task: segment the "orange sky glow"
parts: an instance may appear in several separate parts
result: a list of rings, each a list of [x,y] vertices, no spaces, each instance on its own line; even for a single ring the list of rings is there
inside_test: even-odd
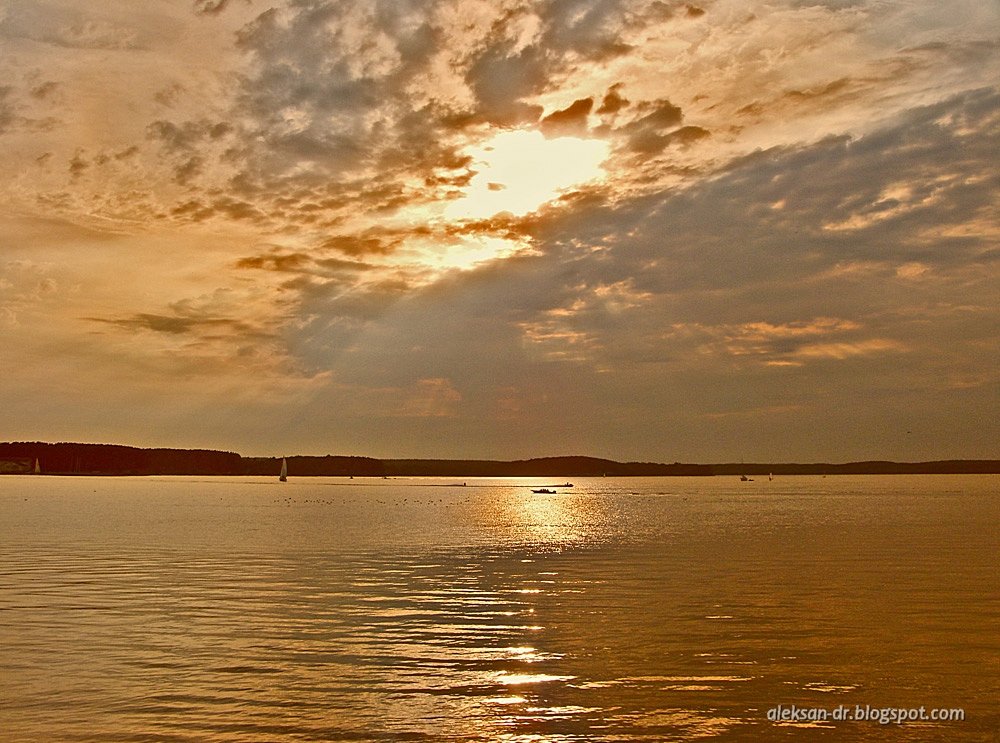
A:
[[[10,0],[0,5],[0,188],[0,336],[3,389],[2,440],[91,441],[230,449],[249,455],[289,453],[508,459],[568,453],[656,461],[824,461],[997,457],[1000,392],[997,249],[1000,133],[1000,5],[979,0],[939,2],[579,0],[109,0]]]

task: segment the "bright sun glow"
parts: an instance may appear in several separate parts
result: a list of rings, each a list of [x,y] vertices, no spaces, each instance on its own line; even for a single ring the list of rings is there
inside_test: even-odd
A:
[[[569,188],[599,178],[604,172],[601,165],[609,155],[608,143],[600,140],[565,137],[547,139],[538,131],[506,131],[496,135],[481,146],[466,150],[474,159],[477,171],[463,197],[449,205],[445,211],[446,218],[471,219],[487,218],[504,211],[520,216],[531,212]]]
[[[486,262],[510,256],[526,248],[517,242],[500,238],[476,236],[464,238],[452,244],[444,245],[429,244],[418,252],[420,264],[436,269],[446,269],[450,268],[469,269]]]

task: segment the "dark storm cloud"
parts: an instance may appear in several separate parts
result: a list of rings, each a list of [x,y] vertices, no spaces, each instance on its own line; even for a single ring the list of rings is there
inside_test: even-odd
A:
[[[687,146],[710,135],[707,129],[696,126],[688,126],[680,127],[684,117],[681,109],[668,100],[646,102],[639,108],[649,111],[618,129],[627,136],[627,145],[630,150],[641,155],[656,155],[672,145]]]
[[[464,318],[472,309],[453,305],[466,291],[477,312],[496,319],[496,333],[522,337],[514,326],[528,332],[529,346],[554,359],[572,346],[591,362],[618,366],[635,361],[690,366],[722,357],[739,364],[822,364],[903,354],[920,347],[963,355],[962,342],[983,336],[975,321],[990,306],[986,264],[995,260],[982,240],[960,234],[928,241],[924,232],[992,220],[989,208],[998,177],[983,166],[1000,136],[996,114],[1000,97],[981,93],[910,113],[894,127],[857,140],[831,139],[803,149],[775,150],[749,158],[711,182],[679,194],[655,194],[610,205],[551,211],[530,217],[531,227],[493,224],[492,228],[531,231],[538,256],[495,265],[435,286],[435,298],[451,297],[446,314]],[[926,319],[932,307],[969,307],[962,330]],[[448,334],[449,343],[465,349],[486,340]],[[910,183],[908,193],[891,195],[899,182]],[[899,306],[912,307],[914,320],[899,316]],[[980,135],[970,142],[960,133],[971,129]]]
[[[542,112],[542,107],[525,103],[524,98],[542,91],[548,82],[548,66],[545,52],[536,45],[515,51],[512,43],[490,45],[479,54],[466,73],[466,80],[477,98],[477,108],[474,119],[506,127],[536,122]]]
[[[319,247],[326,249],[334,249],[348,256],[377,255],[385,255],[393,252],[400,244],[402,237],[376,229],[372,229],[357,235],[352,234],[338,235],[333,235],[323,240]]]
[[[288,272],[297,273],[301,271],[312,263],[312,259],[304,253],[285,253],[273,252],[268,254],[256,255],[240,259],[235,264],[237,268],[245,268],[258,269],[276,272]]]
[[[484,123],[508,125],[537,123],[544,109],[526,99],[548,90],[554,76],[571,74],[576,66],[608,59],[627,50],[618,38],[631,15],[619,3],[600,0],[543,3],[512,10],[471,43],[468,51],[451,48],[436,13],[448,4],[413,2],[359,4],[340,0],[303,0],[263,11],[236,34],[236,43],[249,64],[235,92],[235,103],[222,119],[156,120],[148,125],[147,134],[170,160],[175,182],[188,187],[188,199],[172,207],[172,216],[200,221],[232,212],[238,219],[256,219],[261,211],[272,221],[327,228],[339,215],[391,213],[406,206],[455,198],[474,175],[469,157],[461,153],[455,134]],[[540,125],[547,134],[583,134],[594,99],[585,98],[549,115]],[[639,127],[650,134],[644,147],[662,149],[672,142],[662,130],[664,112],[652,107]],[[627,103],[612,86],[604,98],[605,111],[620,110]],[[526,41],[517,29],[520,22],[538,25],[537,37]],[[172,107],[182,90],[160,89],[159,101]],[[223,3],[203,2],[194,6],[201,11],[221,11]],[[443,80],[440,91],[426,85],[427,75]],[[228,209],[216,203],[221,189],[231,201]],[[232,208],[239,202],[254,203],[257,211]],[[445,60],[454,78],[440,77]],[[215,176],[223,171],[230,174],[227,183]],[[469,89],[456,88],[461,78]],[[365,242],[365,251],[380,248]]]
[[[546,2],[531,6],[541,20],[542,26],[538,38],[532,43],[522,47],[508,35],[518,17],[526,12],[523,8],[511,11],[494,25],[494,31],[481,50],[476,53],[466,74],[466,80],[477,97],[477,107],[473,118],[502,126],[535,123],[542,114],[540,107],[526,103],[524,99],[549,89],[551,80],[567,73],[573,66],[582,62],[604,62],[629,52],[631,47],[618,38],[629,14],[619,0],[569,0],[562,2]]]
[[[164,120],[157,120],[147,125],[147,136],[151,139],[158,141],[168,152],[180,152],[193,150],[203,143],[209,140],[217,140],[232,131],[232,126],[224,122],[212,122],[205,120],[184,122],[180,124]]]
[[[303,115],[302,124],[310,128],[319,116],[343,114],[348,135],[364,134],[365,130],[356,119],[363,113],[401,96],[400,85],[428,60],[438,41],[433,31],[423,23],[411,32],[401,31],[402,16],[417,14],[420,8],[412,3],[385,4],[378,7],[371,29],[346,27],[341,20],[351,8],[348,2],[298,2],[285,15],[274,9],[265,12],[239,34],[237,44],[254,58],[257,68],[242,90],[242,107],[262,121],[275,122],[283,110],[295,106]],[[390,34],[402,61],[385,72],[366,72],[357,68],[357,55],[375,42],[374,36],[381,32]]]
[[[266,221],[267,217],[256,205],[250,202],[225,196],[221,196],[206,202],[196,199],[186,201],[174,207],[170,212],[172,216],[197,222],[205,221],[214,217],[225,217],[233,220],[260,223]]]
[[[176,315],[164,315],[149,313],[138,313],[132,316],[121,318],[84,318],[90,321],[111,325],[123,330],[131,332],[148,331],[172,335],[181,335],[225,332],[240,335],[258,336],[263,335],[262,331],[238,320],[212,317],[195,317]]]
[[[117,160],[126,160],[134,157],[139,153],[140,149],[137,145],[133,145],[114,153],[113,157]]]
[[[306,324],[294,342],[317,368],[332,368],[344,382],[403,386],[421,379],[451,378],[462,397],[452,433],[497,416],[514,389],[536,419],[555,422],[532,429],[533,446],[555,445],[572,431],[577,410],[607,447],[619,446],[636,427],[669,435],[672,422],[682,420],[694,436],[717,436],[716,420],[754,409],[759,418],[821,432],[828,417],[868,419],[876,402],[885,416],[900,408],[931,425],[940,408],[959,394],[970,409],[989,405],[990,385],[996,383],[994,325],[996,256],[985,238],[998,227],[991,204],[1000,180],[988,163],[1000,140],[1000,95],[982,92],[907,113],[882,131],[858,139],[832,138],[809,146],[760,152],[694,188],[572,209],[548,209],[530,219],[535,253],[444,277],[428,288],[364,306],[380,315],[376,343],[362,342],[366,320],[347,320],[345,303],[333,321]],[[327,302],[344,301],[336,292],[314,306],[326,318]],[[763,438],[776,443],[782,436],[763,431]]]
[[[706,11],[700,7],[689,4],[673,2],[674,3],[667,3],[660,0],[655,0],[646,7],[642,17],[646,19],[658,21],[666,21],[675,18],[680,17],[688,19],[695,19],[705,15]]]
[[[574,101],[571,105],[564,109],[556,111],[542,119],[540,123],[540,128],[546,135],[555,136],[575,134],[582,135],[586,133],[588,116],[593,107],[594,102],[591,97]]]
[[[628,16],[628,10],[620,0],[562,0],[540,4],[538,12],[544,23],[543,46],[565,52],[571,52],[584,59],[602,61],[628,52],[631,48],[618,37],[623,21]]]
[[[864,326],[856,334],[873,333],[877,327],[894,334],[882,315],[904,298],[882,293],[886,285],[914,293],[913,300],[977,304],[971,297],[980,292],[979,305],[986,304],[981,269],[990,258],[983,241],[962,232],[989,230],[991,195],[1000,178],[983,167],[1000,138],[997,95],[982,93],[912,112],[894,127],[857,140],[831,139],[800,150],[777,150],[747,158],[722,177],[679,194],[644,198],[553,219],[535,230],[537,243],[562,254],[572,245],[601,245],[593,261],[580,256],[567,261],[581,287],[613,287],[640,302],[673,313],[669,323],[738,326],[750,319],[782,325],[821,317],[848,318]],[[567,312],[565,321],[576,331],[595,333],[594,318]],[[633,341],[641,324],[614,338]],[[954,293],[961,286],[977,287],[970,295]],[[651,326],[663,333],[665,316]],[[972,130],[979,135],[972,140],[961,133]],[[953,236],[940,235],[954,225]],[[633,323],[635,313],[621,312]],[[943,335],[934,341],[951,345]]]
[[[242,269],[256,269],[278,273],[307,274],[320,276],[349,275],[372,270],[373,266],[360,261],[347,260],[336,258],[318,258],[314,255],[301,252],[284,252],[279,249],[273,249],[266,253],[246,257],[236,261],[235,266]]]
[[[615,114],[629,105],[629,101],[623,97],[620,93],[622,86],[621,82],[610,87],[602,100],[601,106],[596,111],[597,114]]]
[[[694,126],[684,126],[666,135],[666,145],[677,144],[681,146],[686,146],[705,138],[711,136],[710,132],[702,127]]]
[[[513,10],[494,24],[492,32],[467,57],[464,78],[476,100],[471,110],[433,98],[414,108],[407,85],[416,75],[428,70],[432,59],[449,42],[431,20],[436,6],[419,3],[378,3],[366,8],[367,27],[344,25],[338,21],[358,7],[344,2],[302,1],[283,11],[269,9],[240,32],[237,44],[254,59],[254,70],[241,90],[239,114],[249,115],[266,150],[247,151],[245,165],[254,180],[270,180],[306,161],[310,173],[299,180],[321,174],[339,177],[376,164],[394,163],[398,174],[401,168],[426,171],[457,156],[442,140],[449,131],[485,122],[507,126],[537,122],[543,109],[524,100],[545,90],[553,74],[569,70],[567,59],[598,60],[625,51],[616,36],[625,14],[619,3],[600,0],[548,3],[533,7],[542,23],[538,41],[524,45],[510,35],[526,10]],[[377,51],[385,57],[377,64],[358,66],[359,54]],[[565,123],[579,127],[579,113],[574,109]]]
[[[321,197],[329,213],[353,209],[391,211],[407,204],[434,199],[437,188],[458,187],[469,174],[444,172],[464,168],[469,161],[448,143],[448,134],[471,123],[470,113],[430,96],[417,103],[412,96],[415,76],[427,74],[435,56],[447,41],[429,19],[434,6],[416,2],[358,4],[346,2],[304,0],[284,8],[267,10],[240,31],[236,42],[252,64],[239,89],[231,120],[239,123],[242,146],[228,151],[227,163],[239,169],[230,186],[258,199],[290,197],[297,193],[326,191]],[[282,206],[290,220],[314,223],[318,217],[300,214],[292,202]],[[420,178],[430,189],[418,190],[403,184]],[[363,16],[364,21],[344,22],[353,16]]]

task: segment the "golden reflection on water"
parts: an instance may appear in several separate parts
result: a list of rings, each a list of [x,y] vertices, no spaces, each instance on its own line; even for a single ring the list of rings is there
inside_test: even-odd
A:
[[[941,496],[942,479],[927,494],[900,480],[780,483],[769,491],[735,491],[721,483],[676,479],[580,483],[569,494],[530,494],[529,483],[460,488],[395,483],[364,488],[320,481],[280,489],[265,483],[116,480],[105,494],[80,491],[71,479],[43,482],[0,479],[0,727],[11,740],[86,740],[617,741],[747,739],[803,734],[862,741],[887,729],[861,725],[779,726],[765,719],[771,705],[957,705],[970,711],[967,722],[891,729],[892,741],[925,741],[929,730],[950,740],[979,740],[1000,725],[995,705],[997,604],[988,589],[996,586],[995,491],[975,480],[962,482],[957,495]]]
[[[558,495],[527,493],[521,498],[520,503],[523,527],[531,539],[545,545],[568,545],[579,541],[584,537],[586,525],[586,514],[583,499],[574,495]]]

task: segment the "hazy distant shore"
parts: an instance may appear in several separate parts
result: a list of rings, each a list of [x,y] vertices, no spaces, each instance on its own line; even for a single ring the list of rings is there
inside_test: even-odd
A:
[[[1000,460],[946,460],[919,462],[866,461],[843,463],[720,463],[715,464],[628,462],[581,456],[548,457],[509,461],[428,459],[379,459],[365,456],[286,456],[290,476],[353,476],[366,477],[423,476],[474,477],[697,476],[745,475],[749,477],[814,474],[1000,474]],[[0,474],[28,474],[34,472],[37,461],[40,473],[51,475],[221,475],[227,476],[277,475],[282,457],[245,457],[233,452],[198,449],[143,448],[106,444],[9,442],[0,444]]]

